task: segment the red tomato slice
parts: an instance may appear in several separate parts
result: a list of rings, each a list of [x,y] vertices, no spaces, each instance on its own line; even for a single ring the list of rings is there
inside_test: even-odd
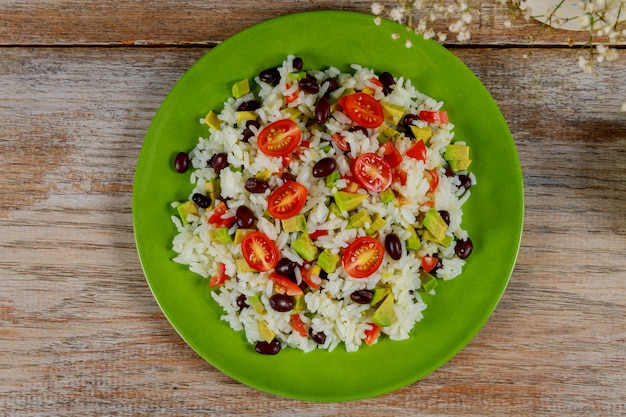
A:
[[[373,323],[368,323],[371,327],[370,329],[366,330],[365,331],[365,336],[364,340],[365,342],[368,346],[373,344],[381,334],[381,328],[377,325]]]
[[[360,237],[353,241],[346,249],[342,257],[342,265],[347,274],[355,278],[364,278],[369,276],[378,270],[383,260],[384,254],[384,249],[381,243],[375,238],[364,236],[366,237]]]
[[[271,241],[263,232],[253,232],[246,235],[241,242],[241,249],[245,260],[250,267],[259,272],[265,272],[275,267],[279,259],[278,251],[273,241]]]
[[[372,96],[362,92],[359,92],[340,98],[339,103],[351,120],[360,126],[367,128],[375,128],[381,125],[384,121],[384,116],[383,109],[380,103],[374,98]]]
[[[303,294],[303,291],[297,284],[285,277],[276,273],[270,273],[269,278],[274,284],[274,289],[277,293],[284,294],[292,296],[296,295]]]
[[[395,146],[391,140],[390,140],[380,146],[384,151],[383,157],[385,161],[389,164],[390,168],[394,168],[398,166],[402,162],[403,158],[399,151],[397,150]]]
[[[449,121],[448,115],[446,111],[426,111],[424,110],[419,112],[418,117],[422,120],[431,123],[443,124],[447,124]]]
[[[391,168],[387,162],[381,157],[374,153],[366,153],[359,156],[354,163],[353,172],[359,182],[367,189],[374,192],[381,192],[387,189],[391,184],[393,178]]]
[[[261,152],[269,156],[285,156],[289,154],[299,145],[301,137],[301,131],[297,123],[290,119],[283,119],[274,122],[264,127],[259,133],[257,143]]]
[[[223,215],[227,213],[228,209],[227,205],[221,200],[217,205],[208,219],[208,223],[212,224],[219,228],[220,227],[231,227],[236,221],[236,216],[231,216],[223,219]]]
[[[436,169],[432,169],[427,171],[427,179],[430,185],[428,192],[431,193],[435,191],[439,183],[439,176]]]
[[[314,290],[318,290],[320,288],[322,281],[320,277],[318,276],[313,276],[312,273],[312,268],[303,268],[305,267],[301,268],[300,269],[302,279],[310,288]]]
[[[335,133],[331,135],[331,140],[334,145],[341,150],[346,152],[350,151],[350,147],[348,143],[345,138],[341,135],[337,133]]]
[[[288,219],[298,214],[305,205],[308,194],[308,190],[302,185],[293,181],[288,181],[272,192],[268,198],[268,211],[271,216],[283,220]]]
[[[226,265],[223,263],[219,263],[218,266],[218,271],[217,275],[211,278],[209,283],[210,287],[213,287],[223,285],[228,278],[229,278],[226,274]]]
[[[427,150],[425,144],[423,140],[419,140],[418,142],[406,151],[406,155],[417,160],[425,162],[427,158]]]
[[[301,318],[299,314],[295,313],[290,316],[290,318],[291,324],[294,329],[299,335],[303,337],[307,337],[308,333]]]
[[[437,257],[427,256],[425,256],[421,258],[421,263],[422,267],[425,272],[429,272],[433,270],[437,264],[439,260]]]

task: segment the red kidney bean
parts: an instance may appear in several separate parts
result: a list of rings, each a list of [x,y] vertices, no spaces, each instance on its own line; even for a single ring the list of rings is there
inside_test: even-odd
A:
[[[320,345],[325,343],[326,339],[326,335],[322,332],[315,332],[312,327],[309,330],[309,334],[311,338],[315,343],[320,344]]]
[[[329,119],[330,115],[330,109],[331,107],[329,101],[325,98],[321,98],[316,105],[315,110],[315,119],[318,124],[324,124]]]
[[[303,61],[301,57],[295,57],[292,62],[292,66],[295,72],[296,71],[301,71],[303,67]]]
[[[379,79],[380,81],[383,85],[383,91],[385,95],[389,94],[391,91],[391,86],[395,84],[397,84],[396,83],[393,76],[388,72],[384,72],[380,74]]]
[[[220,171],[225,168],[228,167],[228,155],[225,153],[219,153],[214,156],[214,157],[212,161],[212,166],[215,171],[219,174]]]
[[[413,114],[408,114],[404,116],[403,120],[403,124],[408,127],[412,125],[414,124],[412,123],[420,119],[419,118],[417,115]]]
[[[253,193],[263,193],[270,188],[269,184],[264,180],[257,178],[250,178],[245,181],[244,187],[248,192]]]
[[[470,256],[471,253],[473,249],[473,243],[469,237],[465,239],[457,241],[456,243],[455,252],[457,256],[461,259],[465,259]]]
[[[202,194],[198,193],[194,193],[192,197],[192,201],[199,207],[203,209],[207,209],[210,205],[212,200],[208,197]]]
[[[461,183],[461,186],[466,189],[466,190],[470,188],[472,184],[471,178],[468,175],[462,174],[458,176],[458,177]]]
[[[321,178],[325,177],[329,175],[334,171],[336,167],[336,162],[334,158],[326,157],[316,162],[312,169],[312,173],[313,177],[317,178]]]
[[[256,110],[260,108],[260,104],[256,101],[254,100],[251,100],[241,103],[237,109],[237,111],[252,111]]]
[[[438,212],[439,214],[447,225],[450,225],[450,214],[448,211],[444,210],[441,210]]]
[[[299,85],[300,89],[306,93],[313,94],[317,94],[319,91],[319,85],[316,79],[307,77],[305,78],[304,78],[299,81]]]
[[[176,156],[174,162],[175,170],[180,173],[183,173],[187,171],[190,165],[190,159],[187,153],[183,152],[179,152]]]
[[[402,255],[402,245],[400,240],[398,236],[394,233],[389,233],[385,238],[385,247],[389,255],[392,259],[397,260],[401,259]]]
[[[296,266],[297,268],[297,263],[292,261],[287,258],[283,258],[278,261],[275,267],[275,272],[282,276],[286,277],[290,277],[295,271]]]
[[[258,130],[261,126],[259,122],[255,120],[250,120],[246,122],[245,127],[242,132],[243,136],[243,141],[247,143],[249,139],[254,136],[254,133],[251,127],[255,127]]]
[[[351,300],[356,303],[361,304],[368,304],[372,301],[373,297],[373,291],[369,290],[357,290],[350,295]]]
[[[263,70],[259,75],[260,82],[261,81],[267,83],[273,86],[277,86],[279,83],[281,78],[280,73],[277,68],[268,68],[270,69]]]
[[[236,211],[236,222],[239,227],[243,229],[249,229],[253,227],[256,222],[256,218],[252,210],[246,206],[239,206]]]
[[[280,352],[281,348],[281,342],[274,338],[271,342],[260,341],[256,343],[255,347],[255,351],[258,353],[268,355],[275,355]]]
[[[237,306],[239,307],[240,311],[250,306],[247,303],[247,297],[243,294],[241,294],[237,297],[236,302]]]
[[[330,92],[331,93],[339,88],[339,84],[337,80],[332,78],[327,80],[328,84],[328,87],[326,91],[325,96],[330,96]]]
[[[269,301],[270,305],[275,311],[282,312],[287,312],[292,310],[294,306],[294,302],[293,297],[285,294],[276,294],[271,297]]]

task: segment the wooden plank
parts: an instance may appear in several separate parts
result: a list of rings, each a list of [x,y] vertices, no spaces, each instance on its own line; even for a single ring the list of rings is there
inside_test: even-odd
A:
[[[305,2],[290,0],[273,1],[259,8],[256,1],[244,0],[227,2],[214,0],[187,0],[174,3],[143,0],[97,0],[86,2],[78,0],[13,0],[0,3],[0,45],[203,45],[212,46],[248,27],[271,18],[297,12],[316,10],[343,10],[370,13],[373,1],[362,0],[339,2],[328,0],[309,0]],[[580,44],[587,42],[589,34],[567,31],[545,31],[539,22],[515,19],[511,28],[506,28],[504,22],[511,17],[507,8],[496,8],[491,0],[474,1],[475,18],[470,25],[472,37],[467,45],[529,45],[529,37],[541,35],[536,41],[536,45],[566,45],[572,40]],[[380,2],[389,9],[400,2],[388,0]],[[453,45],[458,43],[452,34],[446,42]],[[442,21],[438,28],[445,30],[450,22]]]
[[[511,127],[523,166],[526,198],[525,232],[518,263],[503,300],[479,335],[447,365],[417,383],[379,398],[347,403],[317,404],[283,399],[251,389],[222,374],[193,353],[164,319],[145,282],[134,248],[130,210],[134,166],[145,133],[160,102],[184,71],[208,49],[204,48],[4,48],[0,68],[0,212],[0,270],[3,278],[0,299],[0,409],[8,415],[360,415],[364,416],[463,415],[618,415],[626,413],[625,349],[626,239],[626,124],[620,109],[626,68],[614,62],[600,68],[597,78],[579,73],[568,50],[541,50],[521,67],[523,49],[452,49],[490,89]]]

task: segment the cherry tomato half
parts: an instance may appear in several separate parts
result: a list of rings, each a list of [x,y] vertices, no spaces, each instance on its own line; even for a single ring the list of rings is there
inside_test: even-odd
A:
[[[347,274],[355,278],[364,278],[369,276],[378,270],[383,260],[384,254],[384,249],[381,243],[375,238],[364,236],[356,239],[347,247],[342,257],[342,265]]]
[[[268,198],[268,211],[270,215],[278,219],[283,220],[288,219],[298,214],[305,204],[308,194],[308,190],[302,185],[293,181],[288,181],[272,192]]]
[[[351,120],[360,126],[367,128],[375,128],[381,125],[384,121],[384,116],[383,109],[380,103],[372,96],[362,92],[359,92],[340,98],[339,103]]]
[[[295,283],[289,279],[283,276],[273,272],[269,274],[269,279],[273,282],[274,286],[274,292],[281,294],[285,294],[291,296],[303,294],[303,290]]]
[[[250,267],[259,272],[265,272],[275,267],[279,259],[279,254],[275,244],[263,232],[253,232],[246,235],[241,242],[241,249],[245,260]]]
[[[428,111],[424,110],[420,111],[418,115],[419,119],[423,120],[430,123],[445,124],[449,123],[449,118],[446,111]]]
[[[381,328],[377,325],[373,323],[368,323],[371,327],[370,329],[366,330],[364,336],[365,334],[364,340],[367,345],[371,345],[377,340],[381,333]]]
[[[290,119],[284,119],[273,122],[266,126],[259,132],[257,141],[260,151],[269,156],[284,156],[288,155],[299,145],[301,137],[301,131],[297,123]]]
[[[374,192],[381,192],[385,190],[391,185],[393,177],[391,168],[387,162],[381,157],[374,153],[366,153],[359,156],[354,163],[353,172],[358,181],[367,189]]]
[[[425,256],[421,258],[421,263],[422,267],[425,272],[430,272],[434,269],[437,264],[439,260],[437,257],[427,256]]]
[[[308,333],[302,320],[299,314],[295,313],[290,316],[290,318],[291,324],[294,329],[299,335],[303,337],[307,337]]]

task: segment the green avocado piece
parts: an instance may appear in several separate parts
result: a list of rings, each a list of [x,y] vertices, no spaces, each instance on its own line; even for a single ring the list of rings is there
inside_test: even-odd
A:
[[[341,174],[337,171],[334,171],[325,178],[325,183],[328,188],[333,188],[337,180],[341,179]]]
[[[179,204],[176,208],[179,215],[183,223],[184,224],[188,224],[187,216],[191,214],[198,216],[199,215],[196,205],[191,201],[186,201],[186,202]]]
[[[211,110],[206,116],[204,120],[207,125],[215,130],[218,130],[221,124],[221,120],[218,118],[218,114],[215,111]]]
[[[228,234],[229,228],[223,227],[221,228],[213,229],[209,230],[209,236],[212,241],[217,244],[228,244],[233,243],[233,238]]]
[[[370,305],[375,306],[381,302],[385,297],[391,293],[391,288],[387,287],[375,287],[373,291],[374,291],[373,297],[370,303]]]
[[[394,192],[391,188],[387,188],[387,189],[380,193],[381,203],[386,204],[392,202],[395,198],[395,194]]]
[[[352,214],[348,219],[347,229],[356,228],[360,228],[364,227],[367,222],[371,225],[372,220],[368,213],[364,208],[356,213]]]
[[[458,144],[451,144],[446,146],[444,154],[444,159],[448,161],[455,160],[470,160],[469,153],[469,146]]]
[[[245,260],[244,258],[240,258],[236,260],[236,268],[237,272],[241,273],[250,272],[255,272],[257,271],[252,268],[251,268]]]
[[[374,213],[372,217],[371,216],[370,226],[369,228],[365,230],[366,234],[371,236],[372,235],[373,235],[379,230],[386,225],[386,222],[383,217],[381,217],[378,213]]]
[[[293,296],[292,296],[294,303],[293,310],[305,310],[307,306],[304,298],[304,294],[297,294]]]
[[[247,300],[248,304],[259,314],[265,314],[266,311],[264,306],[261,300],[261,293],[257,293],[253,295],[248,297]]]
[[[339,264],[341,259],[338,254],[334,254],[328,249],[324,249],[317,259],[317,263],[321,269],[328,273],[333,273],[336,269]]]
[[[432,129],[429,127],[420,127],[411,125],[410,128],[412,132],[415,137],[416,141],[423,140],[426,145],[428,141],[432,136]]]
[[[318,249],[313,242],[306,233],[302,233],[296,240],[292,242],[292,246],[293,250],[301,256],[305,260],[310,262],[316,259],[318,255]]]
[[[291,81],[299,81],[301,80],[307,76],[307,73],[304,71],[296,71],[288,74],[287,75],[288,79]]]
[[[435,277],[429,273],[422,271],[420,271],[420,279],[423,290],[428,293],[432,290],[437,287],[438,283]]]
[[[443,219],[435,208],[431,208],[424,216],[423,225],[437,240],[442,240],[445,238],[448,227],[447,223]]]
[[[446,235],[441,239],[437,239],[432,233],[427,230],[425,230],[422,236],[423,239],[426,240],[439,244],[444,247],[449,247],[453,240],[452,236]]]
[[[386,327],[390,325],[395,321],[396,317],[393,307],[394,305],[394,297],[392,293],[389,293],[378,307],[377,307],[372,316],[372,322],[382,327]]]
[[[242,80],[237,82],[233,85],[232,89],[232,93],[235,98],[239,98],[249,93],[250,91],[249,83],[248,79],[244,79]]]
[[[304,214],[301,213],[297,215],[285,220],[281,220],[283,230],[290,233],[293,232],[306,232],[307,229],[306,218]]]
[[[418,250],[421,246],[421,241],[414,228],[412,228],[414,227],[409,225],[408,230],[411,234],[409,238],[406,242],[406,246],[407,250],[414,250],[412,251]]]
[[[401,106],[386,102],[382,101],[380,103],[383,109],[384,117],[385,117],[385,121],[394,125],[398,125],[402,119],[405,112],[405,108]]]
[[[257,229],[237,229],[235,232],[234,243],[237,244],[241,243],[241,242],[246,235],[250,233],[255,231]]]
[[[469,160],[452,160],[448,161],[449,166],[452,171],[455,172],[464,171],[468,169],[472,161],[468,159]]]
[[[378,133],[377,140],[378,138],[379,143],[383,144],[387,142],[393,138],[398,132],[393,128],[387,124],[383,123],[379,128]]]
[[[269,343],[273,340],[276,335],[275,334],[269,327],[266,321],[264,320],[260,320],[259,323],[259,333],[262,339]]]
[[[367,194],[356,193],[352,193],[341,191],[339,191],[334,194],[334,198],[336,206],[342,211],[350,211],[355,209],[367,198]]]
[[[342,218],[343,216],[341,211],[334,202],[329,205],[329,212],[330,214],[334,214],[337,218]]]

